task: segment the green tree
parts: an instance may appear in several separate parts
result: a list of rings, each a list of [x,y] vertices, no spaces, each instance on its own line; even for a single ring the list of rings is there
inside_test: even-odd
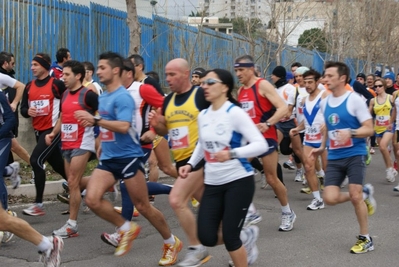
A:
[[[250,38],[255,38],[258,31],[262,27],[262,23],[260,19],[258,18],[252,18],[250,19],[241,17],[237,17],[237,18],[230,19],[233,25],[233,32],[234,32],[241,35],[246,36]]]
[[[298,40],[298,46],[311,50],[315,49],[321,52],[326,52],[327,50],[327,42],[326,35],[324,31],[318,28],[311,28],[313,29],[306,30],[301,34]]]

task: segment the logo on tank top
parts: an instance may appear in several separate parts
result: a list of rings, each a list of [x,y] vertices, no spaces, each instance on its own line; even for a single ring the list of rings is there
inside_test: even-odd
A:
[[[338,115],[339,114],[334,113],[332,114],[328,117],[328,119],[329,123],[333,126],[337,125],[340,121],[340,119]]]
[[[219,135],[223,135],[225,132],[225,128],[223,124],[218,124],[216,127],[216,133]]]

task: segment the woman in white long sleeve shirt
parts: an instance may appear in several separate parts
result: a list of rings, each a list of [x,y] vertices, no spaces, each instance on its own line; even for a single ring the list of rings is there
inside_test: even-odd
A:
[[[211,102],[211,106],[199,114],[198,119],[199,139],[193,154],[188,163],[180,169],[179,174],[184,178],[204,157],[206,162],[204,183],[205,187],[198,215],[198,236],[202,244],[206,246],[213,246],[224,243],[236,267],[247,266],[256,260],[258,253],[255,242],[258,235],[258,226],[252,226],[246,229],[240,234],[248,208],[252,200],[255,191],[253,169],[247,159],[255,157],[267,151],[268,145],[246,112],[240,108],[238,103],[232,96],[234,85],[234,78],[228,70],[214,69],[205,76],[201,85],[204,90],[206,100]],[[218,234],[221,223],[222,225],[222,236]]]

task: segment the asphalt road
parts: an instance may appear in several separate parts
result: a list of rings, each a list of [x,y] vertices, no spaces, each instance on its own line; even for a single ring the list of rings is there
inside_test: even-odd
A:
[[[375,251],[360,255],[349,254],[350,247],[355,244],[358,227],[352,205],[347,203],[336,206],[326,206],[324,210],[312,211],[306,210],[306,206],[310,203],[312,196],[300,193],[301,184],[293,181],[295,171],[284,170],[284,175],[289,194],[290,205],[297,215],[297,219],[294,228],[291,232],[278,232],[281,210],[278,202],[270,188],[264,190],[260,189],[259,176],[256,180],[257,190],[253,201],[264,219],[258,225],[260,229],[260,236],[257,243],[260,251],[259,259],[253,266],[269,266],[273,267],[298,266],[361,266],[365,267],[386,266],[398,266],[398,242],[397,238],[399,195],[392,190],[396,183],[388,183],[385,179],[385,167],[378,149],[367,171],[367,181],[375,186],[378,205],[376,213],[369,220],[370,232],[375,244]],[[143,227],[132,249],[128,254],[122,257],[113,256],[114,248],[102,242],[99,235],[105,231],[112,232],[115,227],[97,217],[93,213],[85,214],[82,211],[79,215],[79,237],[65,239],[65,245],[62,255],[62,266],[68,267],[93,266],[99,267],[126,266],[157,266],[162,253],[162,239],[152,226],[141,216],[133,219]],[[40,266],[36,249],[32,244],[15,237],[12,241],[0,247],[0,266]],[[18,214],[40,232],[49,236],[53,230],[62,226],[68,218],[60,213],[68,207],[57,201],[46,204],[47,215],[35,218],[22,215],[22,206],[12,207]],[[163,212],[173,233],[185,243],[186,239],[171,208],[168,204],[167,196],[156,196],[155,206]],[[216,267],[228,265],[229,256],[223,245],[209,249],[212,256],[211,260],[202,266]],[[162,182],[173,183],[173,179],[163,179]],[[179,259],[183,258],[185,250],[179,254]]]

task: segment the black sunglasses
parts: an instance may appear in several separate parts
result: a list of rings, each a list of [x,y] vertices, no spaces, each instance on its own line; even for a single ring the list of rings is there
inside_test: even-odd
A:
[[[375,85],[374,88],[381,88],[385,86],[381,84],[382,85]]]
[[[216,79],[210,78],[201,82],[201,85],[213,85],[217,83],[224,83],[221,81]]]

